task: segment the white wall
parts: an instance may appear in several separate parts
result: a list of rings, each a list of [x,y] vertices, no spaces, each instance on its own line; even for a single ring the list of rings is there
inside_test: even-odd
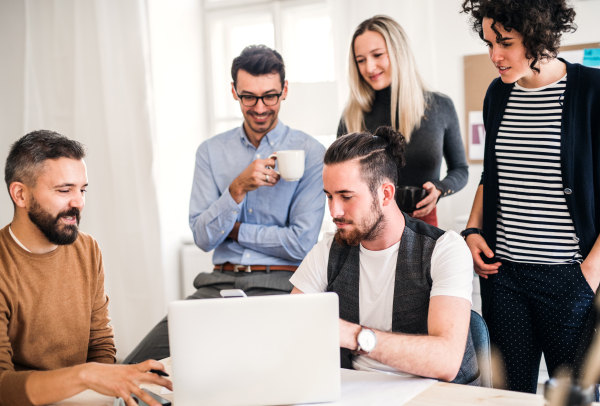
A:
[[[148,0],[152,68],[156,130],[155,151],[155,172],[160,216],[163,268],[165,283],[165,305],[181,296],[179,281],[180,269],[180,251],[183,240],[190,240],[192,236],[188,223],[189,204],[193,175],[196,149],[202,141],[212,135],[207,133],[204,63],[202,20],[201,15],[201,2],[197,0]]]
[[[20,0],[0,1],[0,55],[2,55],[2,67],[0,71],[0,157],[2,172],[2,180],[0,188],[0,227],[3,227],[11,221],[13,216],[13,206],[5,187],[4,180],[4,165],[9,149],[10,144],[16,139],[14,135],[22,132],[24,118],[23,114],[24,92],[24,72],[23,67],[25,56],[25,32],[23,22],[25,18],[25,8]]]
[[[461,126],[464,141],[466,144],[466,129],[464,105],[464,82],[463,59],[464,55],[487,53],[487,49],[477,35],[469,29],[467,16],[460,13],[460,1],[429,0],[434,17],[432,25],[435,31],[434,38],[430,51],[434,58],[433,62],[437,67],[428,81],[435,89],[451,97],[455,105]],[[479,164],[470,164],[469,169],[469,180],[465,188],[458,193],[440,200],[439,208],[441,228],[448,229],[454,228],[454,217],[469,214],[474,196],[479,182],[483,166]]]
[[[577,14],[574,22],[579,26],[576,32],[571,34],[566,34],[563,38],[563,45],[571,45],[595,42],[600,42],[600,26],[598,22],[598,18],[600,15],[600,0],[580,0],[574,2],[575,9]]]

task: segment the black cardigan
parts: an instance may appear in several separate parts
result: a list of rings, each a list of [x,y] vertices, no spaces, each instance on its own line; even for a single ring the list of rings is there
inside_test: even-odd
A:
[[[561,59],[567,66],[567,82],[564,97],[561,130],[561,172],[567,206],[573,222],[583,258],[587,257],[600,233],[600,69],[585,67],[579,64],[571,64]],[[491,250],[496,251],[496,235],[498,188],[498,178],[495,148],[498,131],[510,94],[514,84],[506,84],[498,77],[489,86],[484,101],[483,111],[486,134],[484,160],[484,169],[481,182],[484,186],[483,191],[483,229],[484,237]]]

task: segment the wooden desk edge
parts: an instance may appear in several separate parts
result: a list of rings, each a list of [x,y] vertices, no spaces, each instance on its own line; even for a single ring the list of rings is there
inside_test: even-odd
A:
[[[440,404],[452,406],[503,405],[518,406],[533,405],[544,406],[544,398],[540,395],[489,388],[461,385],[442,382],[438,382],[418,395],[410,401],[406,403],[406,406],[439,406]]]

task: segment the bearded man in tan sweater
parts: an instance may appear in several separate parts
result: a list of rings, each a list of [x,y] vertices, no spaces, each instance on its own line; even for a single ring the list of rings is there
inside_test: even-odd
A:
[[[70,397],[86,389],[91,389],[106,395],[123,397],[129,406],[136,406],[132,393],[151,405],[159,404],[138,387],[143,383],[154,383],[172,389],[171,382],[149,371],[153,369],[164,370],[163,365],[153,360],[134,365],[116,365],[114,336],[108,313],[108,299],[104,290],[104,272],[101,252],[95,240],[89,235],[79,231],[78,227],[88,184],[83,145],[54,132],[41,130],[28,134],[13,144],[5,165],[5,179],[15,210],[12,222],[0,231],[0,405],[39,405],[51,403]]]

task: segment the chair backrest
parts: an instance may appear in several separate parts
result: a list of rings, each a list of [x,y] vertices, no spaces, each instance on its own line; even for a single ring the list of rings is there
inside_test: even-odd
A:
[[[490,341],[488,329],[484,320],[476,311],[471,311],[470,329],[480,371],[481,377],[481,386],[492,388],[492,379],[491,356]]]

